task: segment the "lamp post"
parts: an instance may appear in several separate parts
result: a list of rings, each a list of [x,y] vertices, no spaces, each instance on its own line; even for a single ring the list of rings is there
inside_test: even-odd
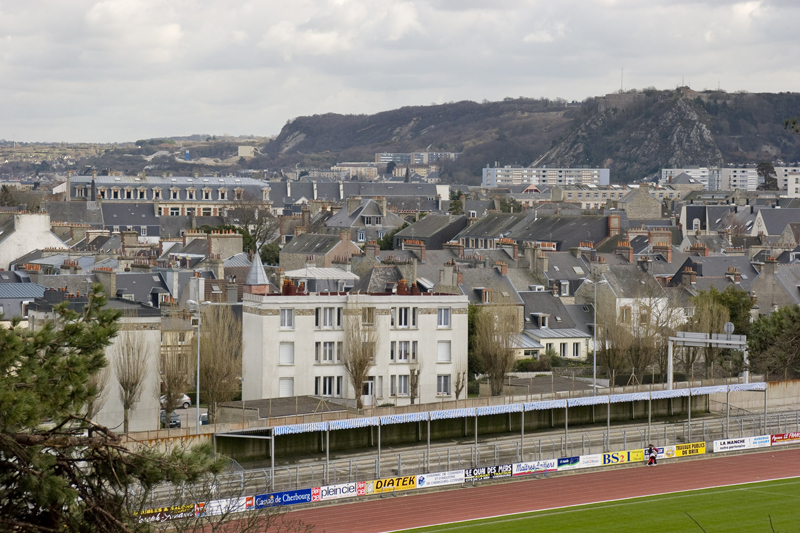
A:
[[[187,303],[191,306],[195,306],[197,310],[197,316],[198,320],[197,325],[197,349],[196,372],[196,396],[195,400],[196,408],[196,435],[199,435],[200,421],[200,344],[201,306],[212,303],[210,301],[206,301],[199,303],[194,300],[187,300]]]

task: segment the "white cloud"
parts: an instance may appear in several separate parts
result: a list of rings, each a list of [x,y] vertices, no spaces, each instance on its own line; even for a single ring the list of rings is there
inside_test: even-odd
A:
[[[293,116],[326,112],[363,113],[433,101],[499,99],[506,96],[561,97],[574,100],[619,89],[620,68],[625,68],[625,87],[674,87],[683,78],[699,89],[720,85],[728,90],[785,91],[798,87],[800,74],[791,67],[800,53],[800,43],[784,25],[800,16],[800,5],[793,1],[661,0],[567,0],[557,3],[540,0],[292,0],[253,0],[235,3],[218,0],[27,0],[0,4],[0,137],[27,140],[120,140],[191,132],[275,134]]]

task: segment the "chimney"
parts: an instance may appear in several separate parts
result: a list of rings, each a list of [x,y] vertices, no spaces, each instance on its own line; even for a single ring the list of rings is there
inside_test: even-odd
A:
[[[581,256],[582,251],[580,247],[571,247],[569,250],[572,255],[577,258],[580,258]]]
[[[690,247],[690,253],[697,253],[699,256],[706,257],[709,255],[709,250],[704,244],[700,243],[696,243]]]
[[[495,265],[502,276],[507,276],[508,274],[508,267],[506,263],[502,262],[496,262]]]
[[[350,235],[350,230],[348,229],[342,229],[344,230],[340,230],[340,238],[341,242],[349,242],[351,238]]]
[[[517,242],[515,240],[507,238],[500,238],[497,242],[497,246],[499,249],[506,250],[512,258],[516,261],[519,255]]]
[[[405,279],[401,279],[398,283],[396,289],[396,294],[399,295],[407,295],[408,293],[408,287]]]
[[[672,262],[672,245],[665,243],[657,243],[652,246],[653,253],[662,255],[668,264]]]
[[[633,263],[634,257],[633,250],[630,241],[620,241],[615,250],[615,253],[626,257],[629,263]]]
[[[463,272],[459,271],[458,271],[456,276],[457,280],[457,283],[459,286],[463,284]]]
[[[741,273],[737,267],[727,267],[726,277],[734,282],[741,282]]]
[[[362,197],[360,196],[355,196],[347,198],[347,214],[350,215],[360,206],[362,201]]]
[[[379,255],[380,248],[376,241],[369,241],[365,246],[364,250],[365,254],[365,258],[370,259],[374,259]]]
[[[458,241],[450,241],[443,244],[443,250],[449,250],[453,252],[459,258],[463,257],[464,250],[464,246]]]
[[[342,181],[340,180],[338,183],[340,200],[343,200],[344,198],[344,186]]]
[[[777,266],[777,262],[776,258],[772,256],[768,256],[764,262],[763,271],[766,275],[775,277]]]
[[[544,251],[534,247],[528,249],[532,255],[532,259],[530,262],[531,273],[543,275],[549,270],[549,259]]]
[[[382,197],[376,197],[374,200],[378,205],[380,209],[382,216],[386,217],[387,213],[387,201],[385,197],[381,196]]]
[[[112,268],[106,267],[100,267],[94,269],[92,272],[103,286],[108,298],[116,298],[116,292],[117,288],[116,279],[116,273]]]
[[[243,251],[243,236],[239,233],[232,230],[223,230],[218,232],[213,232],[207,237],[209,255],[218,255],[223,259],[231,257]]]
[[[697,274],[690,266],[686,266],[682,273],[681,282],[683,287],[688,288],[692,285],[696,283]]]
[[[590,262],[590,266],[591,274],[592,279],[599,279],[602,275],[606,273],[607,269],[607,264],[604,257],[598,256],[594,256]]]
[[[307,204],[301,207],[301,223],[305,228],[309,227],[311,219],[311,213],[309,208]]]
[[[402,244],[402,249],[410,251],[416,255],[420,262],[425,262],[425,257],[426,247],[423,241],[419,240],[405,239]]]
[[[608,236],[613,237],[620,234],[621,229],[620,226],[620,215],[610,215],[608,218]]]

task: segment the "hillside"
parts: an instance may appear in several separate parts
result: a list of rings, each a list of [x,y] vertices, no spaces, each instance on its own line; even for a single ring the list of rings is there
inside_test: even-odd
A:
[[[676,91],[650,90],[588,99],[580,105],[525,98],[483,103],[467,102],[429,106],[408,107],[371,115],[344,115],[330,114],[296,118],[285,126],[276,139],[264,148],[273,163],[322,164],[344,160],[372,160],[375,152],[424,150],[463,151],[458,161],[443,168],[444,177],[453,181],[475,183],[479,181],[480,169],[488,164],[530,164],[541,157],[541,164],[556,166],[590,165],[611,168],[613,181],[629,181],[657,173],[661,168],[674,166],[755,163],[766,160],[800,161],[800,138],[783,130],[783,118],[800,115],[800,94],[731,94],[716,91],[699,93],[683,88]]]

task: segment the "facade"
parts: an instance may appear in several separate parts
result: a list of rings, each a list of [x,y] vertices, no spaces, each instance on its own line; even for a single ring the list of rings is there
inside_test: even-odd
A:
[[[672,179],[683,173],[700,182],[705,190],[738,190],[755,191],[759,184],[756,166],[711,167],[690,166],[681,168],[662,169],[660,184],[670,184]],[[785,181],[788,177],[778,173],[779,186],[785,188]],[[776,168],[776,173],[780,169]]]
[[[375,163],[351,162],[344,162],[331,167],[331,170],[335,172],[348,172],[348,179],[356,178],[360,179],[373,180],[378,177],[378,169]]]
[[[465,372],[467,367],[467,298],[463,296],[428,294],[409,295],[397,294],[374,295],[340,294],[328,295],[285,295],[263,296],[248,294],[244,295],[243,314],[244,349],[243,358],[243,397],[245,401],[265,398],[310,395],[322,397],[354,399],[358,393],[366,405],[394,404],[409,405],[413,394],[413,374],[419,370],[419,384],[415,395],[420,403],[455,398],[455,384],[458,372]],[[362,330],[375,332],[375,357],[362,391],[354,390],[342,361],[343,351],[348,344],[345,332],[350,320],[357,320]]]
[[[584,184],[609,185],[610,179],[610,170],[599,168],[567,168],[561,167],[557,168],[543,167],[536,168],[516,166],[506,166],[502,167],[487,167],[482,170],[482,187],[505,187],[515,185],[531,184],[536,185],[561,185]]]
[[[393,161],[399,165],[425,165],[440,161],[452,161],[456,160],[460,153],[450,152],[414,152],[410,153],[375,153],[375,163],[381,163],[385,164]]]
[[[192,214],[199,216],[223,216],[228,208],[235,206],[235,202],[244,198],[255,198],[269,203],[270,189],[268,183],[250,178],[228,177],[208,177],[102,176],[78,176],[70,179],[70,200],[100,200],[104,202],[125,202],[134,203],[146,201],[155,203],[155,216],[186,216]]]
[[[50,220],[50,215],[46,213],[3,213],[7,217],[0,225],[0,270],[9,270],[11,262],[37,249],[54,248],[66,249],[66,245],[51,231]]]
[[[668,168],[662,169],[660,183],[664,185],[670,184],[674,178],[681,174],[685,174],[701,183],[704,190],[715,190],[720,188],[713,182],[710,186],[710,181],[714,182],[718,169],[711,169],[708,167],[702,167],[694,165],[690,165],[682,168]]]
[[[787,195],[791,198],[796,198],[800,197],[800,166],[793,166],[789,167],[785,166],[774,166],[779,188],[786,191]]]

